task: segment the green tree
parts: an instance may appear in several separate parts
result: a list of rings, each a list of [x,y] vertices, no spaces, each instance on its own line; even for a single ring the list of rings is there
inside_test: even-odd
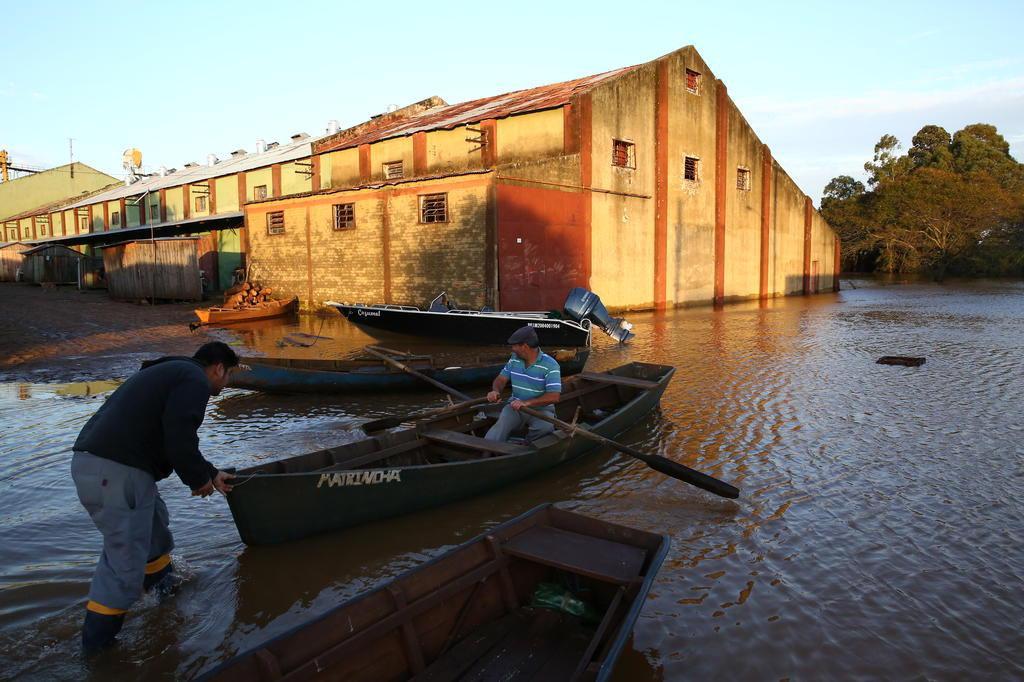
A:
[[[908,151],[908,156],[914,168],[927,167],[939,168],[943,170],[953,170],[953,157],[951,149],[952,138],[948,132],[940,126],[934,125],[926,125],[919,130],[912,139],[912,145]]]
[[[884,134],[875,146],[873,161],[865,163],[864,168],[869,175],[868,184],[874,187],[884,182],[894,180],[906,174],[910,167],[910,161],[904,156],[900,155],[899,150],[903,147],[894,135]]]
[[[989,174],[1007,189],[1021,189],[1023,177],[1021,164],[1017,163],[1010,154],[1010,145],[997,130],[995,126],[980,123],[969,125],[955,133],[952,138],[951,149],[955,170],[961,174],[983,172]]]

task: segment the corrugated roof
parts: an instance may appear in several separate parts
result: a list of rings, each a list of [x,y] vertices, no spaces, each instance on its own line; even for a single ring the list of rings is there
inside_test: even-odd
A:
[[[213,165],[198,165],[188,168],[182,168],[165,176],[151,176],[129,185],[123,185],[88,198],[66,207],[68,209],[77,208],[104,201],[112,201],[191,183],[195,183],[218,177],[292,161],[310,156],[312,152],[312,144],[317,138],[306,138],[301,140],[285,143],[264,152],[226,158]]]
[[[582,78],[503,94],[456,104],[436,107],[408,117],[394,117],[382,116],[378,124],[363,125],[323,138],[316,142],[314,151],[318,153],[354,147],[390,138],[411,135],[418,132],[453,128],[490,119],[504,118],[511,115],[559,107],[569,102],[573,96],[605,81],[633,70],[638,66],[632,66]]]

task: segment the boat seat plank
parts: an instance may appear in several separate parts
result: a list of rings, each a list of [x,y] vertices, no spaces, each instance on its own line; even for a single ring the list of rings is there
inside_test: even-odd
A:
[[[647,390],[655,388],[658,386],[657,382],[641,379],[626,377],[603,373],[587,372],[582,372],[577,375],[583,379],[597,382],[620,385],[640,389]]]
[[[607,582],[627,585],[639,576],[643,566],[646,554],[641,548],[576,533],[548,526],[535,526],[512,538],[503,545],[503,551],[507,554]]]
[[[590,639],[588,629],[579,624],[578,619],[556,611],[526,607],[518,610],[520,617],[511,631],[495,646],[476,662],[472,668],[459,678],[463,682],[480,682],[494,680],[505,682],[536,679],[539,672],[550,663],[566,659],[577,664]]]
[[[420,433],[421,437],[434,442],[485,451],[503,455],[519,455],[528,454],[535,451],[534,448],[502,442],[492,441],[479,437],[444,429],[432,429]]]
[[[501,642],[514,628],[519,618],[517,613],[513,612],[472,631],[455,644],[451,649],[433,662],[420,674],[412,678],[413,682],[449,681],[458,678],[463,675],[482,657]]]

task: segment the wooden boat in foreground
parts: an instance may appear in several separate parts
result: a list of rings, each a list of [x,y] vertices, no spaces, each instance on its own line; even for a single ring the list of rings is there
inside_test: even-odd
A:
[[[361,681],[392,680],[607,680],[626,642],[669,547],[669,537],[616,525],[544,505],[500,526],[391,581],[218,666],[203,676],[203,680],[236,681],[329,679]],[[583,617],[537,603],[544,591],[560,593],[590,605]]]
[[[417,423],[414,427],[389,432],[324,450],[265,463],[236,472],[236,484],[226,498],[242,540],[248,544],[272,544],[417,511],[497,489],[546,470],[595,449],[594,442],[557,430],[529,444],[489,442],[483,437],[497,416],[481,416],[479,406],[471,406]],[[582,372],[563,381],[562,399],[556,406],[557,416],[570,423],[578,413],[579,423],[610,439],[634,426],[657,405],[674,372],[674,367],[632,362],[604,373]]]
[[[361,358],[352,360],[268,358],[243,358],[242,362],[248,369],[232,372],[229,387],[270,392],[311,392],[318,393],[429,389],[422,380],[393,368],[378,358]],[[428,355],[406,355],[400,360],[414,369],[451,387],[463,388],[490,384],[508,360],[508,353],[477,356],[459,367],[440,362]],[[550,351],[560,366],[563,377],[582,371],[589,356],[587,348]]]
[[[205,309],[196,309],[195,313],[201,324],[221,324],[253,321],[285,316],[293,313],[297,310],[298,304],[297,296],[287,300],[274,300],[241,307],[213,307]]]

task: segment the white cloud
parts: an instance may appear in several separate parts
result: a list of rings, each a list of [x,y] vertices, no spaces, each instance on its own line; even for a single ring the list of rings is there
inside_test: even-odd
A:
[[[747,98],[741,105],[754,117],[768,116],[779,117],[777,122],[789,126],[832,119],[875,116],[928,111],[939,107],[980,101],[990,105],[1024,98],[1024,76],[994,80],[958,89],[942,89],[929,91],[883,90],[857,96],[841,98],[814,98],[802,99],[772,96]]]

